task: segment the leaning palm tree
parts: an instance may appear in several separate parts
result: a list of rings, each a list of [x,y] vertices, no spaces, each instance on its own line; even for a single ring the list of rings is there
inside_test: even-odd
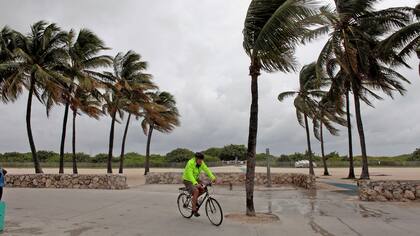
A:
[[[152,104],[144,110],[143,119],[141,123],[144,133],[147,137],[146,155],[145,162],[145,169],[144,176],[149,172],[150,164],[150,147],[153,130],[156,130],[163,133],[170,133],[180,124],[179,119],[179,114],[174,96],[167,92],[158,92],[160,91],[150,94]]]
[[[332,89],[320,100],[318,107],[318,112],[313,120],[313,130],[315,138],[320,141],[321,147],[321,152],[324,170],[323,176],[330,176],[328,169],[325,155],[324,138],[324,125],[331,135],[338,136],[338,129],[332,126],[326,126],[324,122],[326,120],[336,123],[340,125],[345,126],[346,121],[341,116],[345,113],[342,109],[343,105],[343,99],[341,98],[341,94],[334,94]],[[315,68],[313,72],[315,73]]]
[[[125,145],[131,118],[132,115],[139,116],[140,114],[140,110],[144,109],[150,104],[151,100],[147,94],[147,91],[153,89],[157,89],[157,87],[152,81],[152,75],[143,72],[147,69],[147,62],[141,60],[141,55],[136,53],[132,52],[127,56],[127,61],[126,65],[131,64],[126,71],[123,77],[125,80],[123,91],[124,96],[131,102],[126,106],[122,109],[129,114],[126,123],[122,140],[119,169],[119,173],[123,173],[124,158],[125,152]]]
[[[121,118],[123,118],[124,113],[128,108],[130,113],[138,113],[140,108],[138,102],[140,99],[134,99],[130,96],[136,92],[138,97],[142,97],[144,101],[147,101],[147,97],[141,89],[136,90],[131,88],[134,85],[138,85],[129,80],[137,77],[138,76],[143,80],[150,80],[150,76],[143,74],[142,70],[146,68],[146,62],[140,60],[140,55],[139,55],[133,51],[129,51],[125,54],[119,52],[113,59],[113,72],[104,72],[97,75],[103,79],[106,86],[106,91],[103,97],[105,102],[103,108],[106,113],[110,115],[111,119],[111,126],[109,140],[109,147],[107,165],[107,173],[112,173],[112,164],[114,140],[115,121],[117,123],[117,114]]]
[[[55,24],[49,24],[43,21],[40,21],[31,26],[31,30],[30,34],[26,36],[16,32],[16,48],[13,53],[14,59],[2,65],[2,70],[9,71],[10,75],[7,79],[10,85],[17,86],[23,86],[29,90],[26,111],[26,127],[33,160],[36,173],[43,173],[37,155],[35,144],[32,133],[31,122],[32,99],[34,95],[43,103],[42,94],[48,93],[52,100],[59,101],[63,89],[60,85],[70,82],[55,69],[56,65],[62,63],[67,60],[67,53],[63,48],[63,44],[65,40],[66,34],[59,29]],[[6,91],[11,89],[7,86],[3,87]]]
[[[107,163],[107,173],[112,173],[112,168],[113,148],[114,142],[115,122],[118,122],[117,115],[121,118],[123,117],[123,109],[125,105],[129,102],[127,98],[124,98],[122,93],[119,90],[118,86],[112,86],[112,84],[108,84],[107,91],[103,95],[104,101],[103,108],[103,112],[108,114],[111,118],[111,123],[109,139],[109,147]]]
[[[251,92],[252,98],[250,113],[249,134],[248,138],[247,159],[246,184],[246,214],[249,216],[255,216],[255,210],[253,200],[255,169],[255,161],[257,137],[258,119],[258,78],[262,69],[268,72],[273,72],[277,71],[288,72],[296,70],[296,60],[294,56],[295,48],[299,44],[301,37],[305,36],[316,19],[316,1],[310,0],[252,0],[248,9],[244,25],[243,33],[244,37],[243,46],[250,59]]]
[[[101,108],[102,103],[100,91],[101,85],[94,81],[90,84],[97,85],[95,87],[91,87],[91,85],[87,87],[79,86],[75,89],[74,89],[72,98],[68,101],[70,105],[70,109],[72,110],[72,162],[73,174],[78,174],[77,162],[76,155],[76,121],[77,115],[81,115],[83,113],[93,118],[98,119],[103,114]]]
[[[320,105],[318,100],[325,96],[326,92],[321,89],[326,83],[316,77],[316,64],[312,63],[303,67],[299,76],[299,84],[300,86],[298,91],[289,91],[281,93],[278,97],[278,99],[281,103],[287,97],[295,96],[294,103],[297,119],[300,125],[306,129],[307,147],[307,153],[309,161],[309,171],[310,175],[315,175],[313,165],[313,157],[311,145],[308,118],[314,120],[315,129],[319,129],[319,125],[318,120],[330,130],[338,131],[331,125],[331,117],[335,114],[330,114],[330,110],[325,109],[320,113]]]
[[[352,135],[351,113],[350,110],[350,101],[351,83],[349,78],[345,74],[342,70],[336,71],[338,66],[334,59],[332,59],[329,64],[327,71],[327,74],[332,83],[330,90],[327,94],[330,94],[330,101],[340,101],[336,107],[341,110],[340,106],[345,107],[345,111],[346,119],[345,126],[347,127],[348,141],[348,152],[349,170],[348,179],[355,179],[354,162],[353,152]],[[345,105],[342,104],[342,99],[344,93],[345,100]]]
[[[93,75],[97,73],[93,69],[109,66],[113,60],[109,56],[97,55],[102,51],[107,49],[103,41],[96,35],[92,32],[86,29],[81,29],[77,36],[73,29],[67,34],[66,41],[66,49],[69,55],[69,59],[62,66],[63,73],[71,80],[72,83],[64,84],[66,91],[63,95],[63,100],[65,105],[60,148],[60,156],[59,173],[64,173],[64,152],[68,113],[69,112],[70,100],[77,100],[76,93],[81,91],[76,87],[81,83],[85,84],[92,83]],[[74,110],[72,114],[76,114]]]
[[[321,52],[318,60],[317,73],[322,73],[322,67],[333,58],[334,58],[347,78],[349,78],[351,90],[353,92],[356,120],[359,136],[362,155],[362,168],[361,179],[368,179],[369,175],[365,136],[361,114],[360,103],[361,100],[370,105],[369,96],[380,99],[380,96],[374,93],[373,89],[379,89],[386,94],[392,97],[392,92],[397,91],[403,95],[404,89],[400,81],[408,82],[403,76],[385,64],[392,61],[394,65],[401,64],[406,64],[403,59],[390,50],[380,50],[381,40],[384,36],[397,28],[405,26],[411,20],[407,13],[411,10],[407,8],[393,8],[377,11],[373,10],[373,5],[379,0],[357,0],[353,1],[339,0],[335,0],[336,9],[332,10],[326,7],[321,8],[322,15],[327,23],[325,27],[330,30],[329,38]]]

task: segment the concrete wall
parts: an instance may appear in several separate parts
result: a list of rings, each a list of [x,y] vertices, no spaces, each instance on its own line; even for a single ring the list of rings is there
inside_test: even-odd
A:
[[[87,189],[124,189],[128,188],[127,184],[127,180],[126,176],[117,174],[103,175],[84,175],[62,174],[24,174],[18,175],[8,174],[5,179],[6,181],[6,187],[29,188],[64,188]]]
[[[365,201],[407,201],[420,200],[420,181],[391,181],[393,180],[385,181],[377,181],[362,180],[358,181],[359,189],[359,196],[360,200]]]
[[[292,185],[303,188],[308,189],[315,189],[315,177],[306,174],[288,173],[276,173],[271,175],[272,183],[274,185]],[[146,184],[182,184],[182,173],[168,172],[164,173],[149,173],[146,177]],[[226,185],[232,184],[235,185],[245,185],[245,173],[214,173],[221,182],[221,184]],[[267,178],[266,174],[262,173],[256,173],[255,178],[255,185],[267,185]],[[205,175],[202,175],[201,179],[206,179]]]

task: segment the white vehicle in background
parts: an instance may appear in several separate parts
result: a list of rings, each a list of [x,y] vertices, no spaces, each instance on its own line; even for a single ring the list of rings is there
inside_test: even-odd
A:
[[[303,160],[295,162],[295,168],[309,168],[309,160]],[[314,168],[317,167],[316,163],[314,162],[313,161],[313,166]]]

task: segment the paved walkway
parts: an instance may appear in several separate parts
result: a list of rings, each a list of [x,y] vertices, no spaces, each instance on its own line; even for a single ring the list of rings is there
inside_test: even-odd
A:
[[[83,235],[161,235],[182,236],[195,235],[209,236],[220,235],[321,235],[325,236],[340,235],[419,235],[420,229],[419,219],[420,211],[420,203],[381,203],[359,202],[357,197],[329,190],[319,190],[315,192],[286,187],[269,190],[265,188],[256,188],[255,203],[258,212],[271,212],[279,217],[279,222],[267,224],[246,224],[226,219],[220,227],[212,226],[204,214],[200,218],[188,219],[181,218],[176,205],[177,185],[147,185],[120,191],[94,190],[19,189],[5,189],[5,200],[8,204],[5,235],[68,235],[72,236]],[[215,187],[215,196],[220,202],[226,214],[242,212],[245,204],[244,189],[237,187],[232,190],[222,187]]]

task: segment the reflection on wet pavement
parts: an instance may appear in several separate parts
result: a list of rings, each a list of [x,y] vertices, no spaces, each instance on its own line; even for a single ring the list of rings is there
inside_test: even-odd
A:
[[[255,197],[259,200],[265,199],[268,212],[278,215],[281,220],[287,218],[304,219],[301,223],[305,222],[312,230],[314,234],[326,236],[343,235],[335,233],[337,228],[344,229],[351,235],[368,235],[362,233],[357,222],[362,222],[367,220],[375,225],[385,225],[395,230],[399,230],[403,229],[409,235],[414,232],[419,232],[420,227],[415,223],[406,228],[398,226],[402,222],[408,224],[417,219],[420,214],[420,203],[416,202],[403,204],[395,203],[361,202],[355,197],[348,197],[355,195],[343,191],[353,192],[353,190],[324,190],[312,191],[299,189],[295,190],[287,190],[258,192]],[[409,206],[410,211],[405,210],[403,206]],[[371,228],[372,232],[381,228]]]
[[[227,216],[222,226],[218,228],[211,225],[203,212],[202,217],[190,219],[185,219],[179,215],[175,202],[178,194],[176,185],[149,185],[122,191],[57,190],[19,189],[9,189],[6,197],[9,207],[7,222],[6,235],[135,235],[139,233],[143,235],[166,235],[169,231],[173,236],[182,235],[192,235],[192,232],[199,232],[200,236],[221,235],[239,235],[243,236],[268,235],[320,235],[324,236],[359,235],[419,235],[420,229],[419,219],[420,211],[420,203],[398,203],[360,202],[357,197],[328,189],[312,191],[287,186],[268,188],[261,186],[255,188],[254,200],[256,211],[262,213],[270,213],[278,217],[279,221],[262,224],[246,224],[235,222]],[[214,190],[214,196],[221,204],[225,215],[242,214],[245,207],[245,188],[241,186],[234,186],[232,190],[227,187],[216,186]]]

